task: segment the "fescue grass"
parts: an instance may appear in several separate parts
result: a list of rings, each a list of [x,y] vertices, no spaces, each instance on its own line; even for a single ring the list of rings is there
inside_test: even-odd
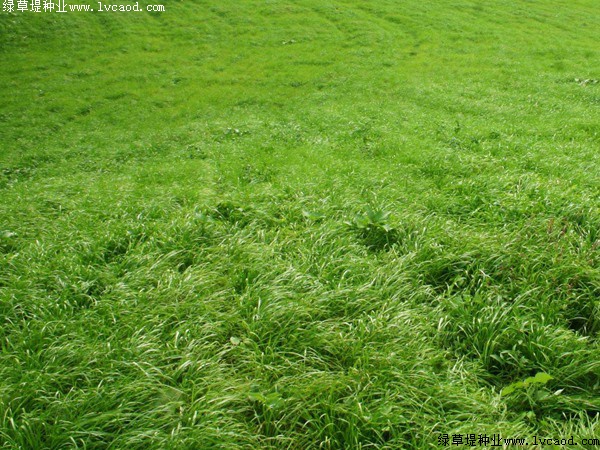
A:
[[[486,3],[470,1],[210,1],[167,2],[165,13],[0,13],[0,447],[10,449],[66,448],[181,449],[437,448],[439,434],[500,434],[504,437],[594,438],[600,436],[600,61],[598,5],[595,0],[498,1]],[[502,395],[502,388],[544,372],[553,379]]]

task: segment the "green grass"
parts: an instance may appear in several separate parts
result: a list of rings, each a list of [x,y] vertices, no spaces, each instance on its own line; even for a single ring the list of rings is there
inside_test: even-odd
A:
[[[179,449],[437,448],[439,434],[500,434],[504,437],[594,438],[600,435],[600,62],[597,0],[478,1],[211,1],[167,2],[165,13],[0,13],[0,448]],[[540,372],[553,377],[546,383],[518,384]],[[506,396],[500,392],[511,385],[520,387]]]

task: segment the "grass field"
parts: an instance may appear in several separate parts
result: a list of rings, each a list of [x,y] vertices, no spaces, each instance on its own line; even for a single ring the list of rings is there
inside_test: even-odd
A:
[[[364,449],[439,448],[439,435],[473,434],[527,439],[533,449],[534,436],[581,441],[600,437],[600,7],[597,0],[400,1],[316,0],[169,1],[163,13],[0,13],[0,449]]]

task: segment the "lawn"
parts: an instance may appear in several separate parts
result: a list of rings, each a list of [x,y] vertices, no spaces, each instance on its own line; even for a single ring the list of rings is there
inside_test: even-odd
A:
[[[574,439],[560,448],[598,448],[582,440],[600,438],[600,9],[597,0],[433,0],[297,0],[191,0],[164,2],[165,12],[0,12],[0,449],[361,449],[443,448],[443,438],[525,438],[529,448],[547,448],[538,438]]]

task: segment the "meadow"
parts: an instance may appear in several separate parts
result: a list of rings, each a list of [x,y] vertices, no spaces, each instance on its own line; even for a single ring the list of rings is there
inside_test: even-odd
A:
[[[533,436],[581,442],[600,437],[600,14],[598,0],[435,0],[327,0],[191,0],[164,2],[165,12],[108,13],[0,12],[0,449],[441,449],[441,435],[524,437],[533,449]]]

